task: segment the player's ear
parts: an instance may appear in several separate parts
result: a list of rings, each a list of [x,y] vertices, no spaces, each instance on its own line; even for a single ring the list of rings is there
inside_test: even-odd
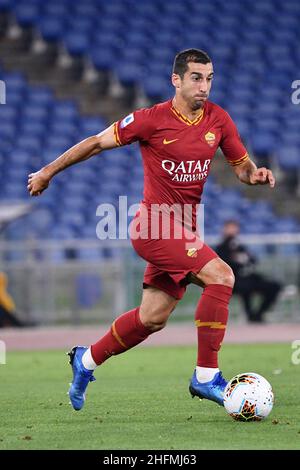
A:
[[[176,88],[180,88],[181,83],[181,79],[179,75],[174,73],[173,73],[171,78],[173,86]]]

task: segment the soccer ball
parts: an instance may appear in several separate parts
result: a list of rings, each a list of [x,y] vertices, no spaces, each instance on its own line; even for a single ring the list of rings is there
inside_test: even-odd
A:
[[[224,406],[226,410],[235,420],[242,421],[259,421],[267,417],[270,413],[273,407],[274,401],[274,395],[270,383],[262,376],[256,373],[246,372],[247,373],[238,374],[229,381],[224,391]]]

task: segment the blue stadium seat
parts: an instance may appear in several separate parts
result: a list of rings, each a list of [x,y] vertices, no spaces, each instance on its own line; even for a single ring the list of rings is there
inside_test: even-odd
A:
[[[71,32],[76,33],[84,34],[88,36],[90,36],[92,33],[95,27],[95,22],[97,22],[97,18],[91,16],[81,15],[80,16],[76,16],[68,17],[68,25],[70,29]]]
[[[7,104],[4,106],[0,105],[0,121],[8,123],[9,122],[15,122],[19,115],[17,107],[9,104]]]
[[[282,128],[279,130],[280,140],[280,146],[282,147],[289,146],[287,147],[294,146],[299,146],[300,142],[300,134],[298,130],[293,128],[291,129]]]
[[[269,131],[259,131],[255,134],[252,134],[251,142],[252,148],[254,154],[263,154],[268,155],[275,151],[277,147],[277,141],[276,134]]]
[[[281,233],[299,233],[300,227],[300,225],[298,221],[292,217],[283,217],[276,221],[274,228],[274,232]]]
[[[263,136],[265,132],[266,133],[276,134],[279,130],[281,126],[278,117],[275,115],[274,117],[270,117],[270,115],[262,115],[257,112],[257,119],[253,119],[253,132],[254,134],[259,133]]]
[[[15,10],[16,18],[19,24],[23,27],[29,27],[34,25],[37,21],[39,17],[40,10],[39,5],[35,2],[33,3],[29,2],[27,3],[23,2],[20,4],[16,3]]]
[[[15,90],[13,90],[6,88],[5,99],[6,103],[14,106],[18,106],[19,104],[25,100],[23,91]]]
[[[106,123],[105,119],[98,117],[86,117],[81,119],[80,124],[81,131],[86,134],[86,136],[97,134],[99,133],[106,128],[108,124]]]
[[[7,12],[11,10],[14,5],[14,0],[0,0],[0,12]]]
[[[43,106],[51,105],[54,100],[54,96],[52,90],[51,90],[47,87],[39,86],[37,86],[28,88],[26,99],[33,105],[37,104],[38,105],[45,105]]]
[[[74,10],[74,13],[81,17],[88,17],[97,18],[102,11],[103,6],[98,2],[77,2],[71,6]],[[111,5],[119,5],[114,3],[109,4]]]
[[[65,45],[69,53],[75,56],[81,56],[85,54],[88,50],[90,45],[90,41],[89,34],[83,32],[79,32],[75,31],[77,32],[70,32],[64,36]],[[91,31],[89,30],[88,29],[88,33]]]
[[[78,110],[75,101],[69,100],[65,100],[63,101],[58,101],[54,103],[52,110],[52,118],[57,119],[68,120],[70,121],[76,119],[78,116]]]
[[[61,1],[55,0],[51,0],[51,2],[44,2],[43,7],[43,16],[44,14],[46,18],[53,15],[61,17],[64,17],[68,15],[68,2]]]
[[[29,151],[34,154],[39,152],[41,147],[42,142],[40,138],[35,136],[31,136],[27,134],[21,135],[23,134],[19,134],[15,140],[15,145],[19,147],[20,149]]]
[[[52,135],[47,136],[46,140],[45,144],[46,143],[47,147],[49,150],[56,149],[57,152],[64,151],[71,147],[72,145],[76,143],[75,139],[74,138],[69,136],[63,135],[52,134]]]
[[[38,122],[46,122],[48,119],[49,113],[46,107],[43,106],[30,104],[26,104],[24,108],[23,109],[22,117],[25,121]]]
[[[125,60],[123,63],[123,61],[116,64],[116,68],[118,75],[120,81],[124,86],[133,85],[135,84],[137,80],[141,80],[142,76],[142,70],[141,66],[137,65],[134,61],[130,62]]]
[[[300,169],[300,150],[298,146],[278,146],[276,153],[279,165],[285,170],[290,171],[297,169]]]
[[[22,135],[22,133],[31,137],[38,137],[40,138],[44,136],[48,131],[48,129],[46,125],[42,122],[21,121],[19,129],[19,131]]]
[[[56,239],[59,240],[65,240],[72,239],[74,235],[74,231],[69,227],[63,226],[58,225],[60,224],[55,224],[49,231],[50,238]]]
[[[100,262],[98,261],[105,257],[103,256],[101,248],[78,248],[77,251],[77,257],[79,260],[93,262]]]
[[[15,149],[11,154],[9,160],[14,165],[16,164],[19,168],[29,163],[31,158],[32,158],[32,154],[30,150],[28,149],[22,148],[18,148],[20,149]]]
[[[42,17],[39,22],[39,28],[41,35],[43,39],[49,42],[56,42],[61,41],[63,37],[65,29],[65,23],[62,17],[56,16],[49,16],[45,17]]]
[[[114,64],[116,60],[116,52],[113,47],[113,45],[110,45],[110,46],[106,48],[100,45],[96,45],[98,46],[91,49],[91,59],[96,69],[98,69],[102,71],[106,71],[111,69],[113,63]]]
[[[76,141],[77,140],[78,132],[78,128],[77,124],[73,122],[68,122],[60,121],[53,120],[49,126],[48,128],[48,132],[53,135],[58,136],[73,137],[71,138],[76,137]]]
[[[150,76],[143,81],[145,91],[148,96],[153,99],[157,99],[160,96],[164,96],[165,99],[169,99],[171,97],[172,93],[172,85],[167,83],[165,79],[163,78],[155,78],[151,76]]]
[[[252,221],[252,223],[249,223],[249,220],[248,223],[243,226],[243,233],[248,235],[255,234],[253,235],[258,235],[267,233],[267,225],[263,222],[258,222]]]
[[[13,139],[16,134],[16,127],[14,123],[8,122],[2,122],[0,128],[0,135],[1,139],[2,137],[10,139]]]

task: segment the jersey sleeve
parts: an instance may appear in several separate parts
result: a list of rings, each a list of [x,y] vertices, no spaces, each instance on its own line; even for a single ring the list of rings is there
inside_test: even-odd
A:
[[[155,129],[155,121],[154,121],[151,108],[149,109],[142,109],[135,111],[124,118],[114,123],[114,129],[115,139],[118,146],[130,144],[134,142],[139,141],[147,142],[153,133]]]
[[[220,147],[224,154],[227,160],[232,166],[236,166],[241,164],[245,162],[249,157],[246,149],[242,142],[236,126],[231,118],[227,112],[225,112],[224,117],[224,122],[222,128],[222,137],[220,143]]]

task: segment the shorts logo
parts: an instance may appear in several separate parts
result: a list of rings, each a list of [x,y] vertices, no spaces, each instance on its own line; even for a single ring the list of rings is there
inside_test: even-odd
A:
[[[121,123],[120,127],[123,128],[125,127],[134,121],[134,115],[135,114],[131,113],[122,120]]]
[[[215,134],[211,132],[207,132],[205,135],[205,139],[208,145],[212,147],[215,143],[216,138]]]
[[[197,250],[196,248],[192,248],[188,250],[187,251],[187,256],[195,258],[197,257]]]

